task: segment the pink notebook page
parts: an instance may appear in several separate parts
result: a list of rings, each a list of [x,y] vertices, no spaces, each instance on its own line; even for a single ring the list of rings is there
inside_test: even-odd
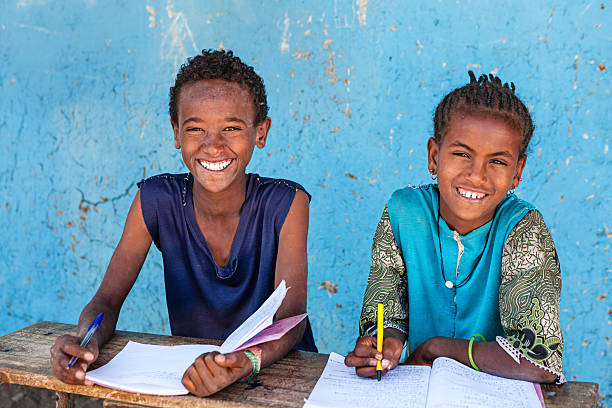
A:
[[[535,389],[538,397],[540,401],[542,408],[545,408],[545,404],[544,402],[540,384],[538,383],[533,383]]]
[[[277,321],[237,348],[234,351],[242,350],[255,345],[275,340],[280,338],[304,319],[308,315],[305,313]]]

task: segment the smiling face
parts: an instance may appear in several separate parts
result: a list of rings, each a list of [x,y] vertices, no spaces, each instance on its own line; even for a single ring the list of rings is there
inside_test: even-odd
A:
[[[509,190],[518,186],[520,177],[525,164],[525,157],[519,158],[522,133],[499,117],[483,114],[454,114],[440,143],[431,138],[428,142],[428,168],[437,174],[440,197],[440,215],[451,228],[464,235],[483,225],[492,219],[497,206]]]
[[[176,148],[181,150],[183,160],[193,176],[196,183],[206,191],[212,193],[226,192],[236,188],[243,188],[246,182],[245,169],[251,158],[255,146],[264,147],[271,120],[267,118],[260,124],[255,123],[255,110],[249,90],[237,83],[220,80],[203,80],[183,85],[177,102],[178,122],[172,124]]]

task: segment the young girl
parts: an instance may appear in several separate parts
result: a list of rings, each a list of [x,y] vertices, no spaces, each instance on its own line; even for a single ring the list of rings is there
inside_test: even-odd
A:
[[[51,350],[51,360],[54,371],[61,380],[73,384],[84,384],[86,368],[97,358],[99,348],[112,337],[121,307],[138,275],[152,242],[161,252],[163,257],[167,303],[172,334],[223,340],[262,304],[283,279],[291,288],[276,315],[280,319],[306,312],[307,246],[309,196],[301,186],[288,180],[266,178],[244,172],[255,147],[264,148],[271,122],[262,78],[229,51],[205,51],[182,66],[170,91],[169,109],[175,147],[180,150],[189,173],[158,175],[142,181],[128,214],[122,237],[111,259],[105,276],[97,292],[81,313],[76,336],[60,336]],[[317,351],[308,321],[304,321],[282,338],[248,350],[226,354],[210,353],[200,356],[184,374],[183,383],[190,392],[202,396],[211,394],[242,378],[254,376],[260,368],[279,360],[292,348]],[[105,315],[103,322],[86,349],[79,346],[90,322],[102,311]],[[71,355],[79,358],[76,365],[66,368]]]
[[[537,382],[565,382],[562,372],[562,337],[559,322],[561,280],[558,260],[550,234],[540,214],[531,204],[516,197],[512,191],[519,185],[526,158],[526,150],[533,132],[533,124],[528,110],[515,94],[513,84],[509,87],[493,75],[476,78],[470,70],[470,83],[449,93],[437,107],[434,119],[434,136],[427,143],[429,172],[438,183],[417,187],[407,187],[393,193],[385,208],[374,237],[371,267],[360,322],[360,338],[345,360],[347,366],[355,367],[358,376],[376,377],[376,362],[382,359],[383,374],[397,366],[405,340],[409,351],[408,364],[430,364],[439,356],[449,357],[477,370],[505,377]],[[383,353],[376,351],[376,313],[378,303],[385,304]],[[483,336],[487,342],[477,342]]]

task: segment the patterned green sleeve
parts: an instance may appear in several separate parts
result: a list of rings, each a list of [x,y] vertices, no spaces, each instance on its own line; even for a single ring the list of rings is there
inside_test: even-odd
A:
[[[537,366],[558,375],[557,383],[566,382],[562,370],[563,337],[559,323],[561,280],[560,267],[553,241],[541,215],[537,210],[532,210],[517,224],[508,237],[502,254],[501,281],[499,299],[501,322],[506,334],[506,338],[498,337],[496,342],[518,362],[522,356]]]
[[[392,327],[408,334],[408,326],[407,322],[408,312],[406,268],[391,228],[387,207],[384,210],[373,239],[370,272],[364,298],[359,327],[361,336],[372,336],[376,334],[377,328],[377,303],[383,303],[385,307],[384,312],[384,327]]]

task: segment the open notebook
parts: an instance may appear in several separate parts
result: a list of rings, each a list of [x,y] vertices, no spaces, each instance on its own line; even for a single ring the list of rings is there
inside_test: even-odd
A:
[[[278,339],[305,318],[306,314],[295,316],[278,321],[272,325],[274,315],[280,306],[288,290],[284,279],[272,294],[255,313],[254,313],[229,336],[221,346],[205,345],[199,344],[172,346],[163,346],[138,343],[131,341],[107,364],[86,374],[87,379],[100,385],[131,392],[159,395],[181,395],[189,393],[181,382],[184,373],[197,357],[204,353],[214,351],[225,353],[244,349],[250,346]]]
[[[386,374],[379,383],[374,379],[357,377],[354,368],[344,366],[344,356],[331,352],[327,365],[303,408],[364,408],[381,407],[390,408],[394,407],[421,408],[480,408],[487,407],[510,408],[538,408],[545,406],[538,392],[540,386],[529,382],[507,379],[475,371],[454,360],[442,357],[435,360],[433,366],[420,366],[400,365]]]

